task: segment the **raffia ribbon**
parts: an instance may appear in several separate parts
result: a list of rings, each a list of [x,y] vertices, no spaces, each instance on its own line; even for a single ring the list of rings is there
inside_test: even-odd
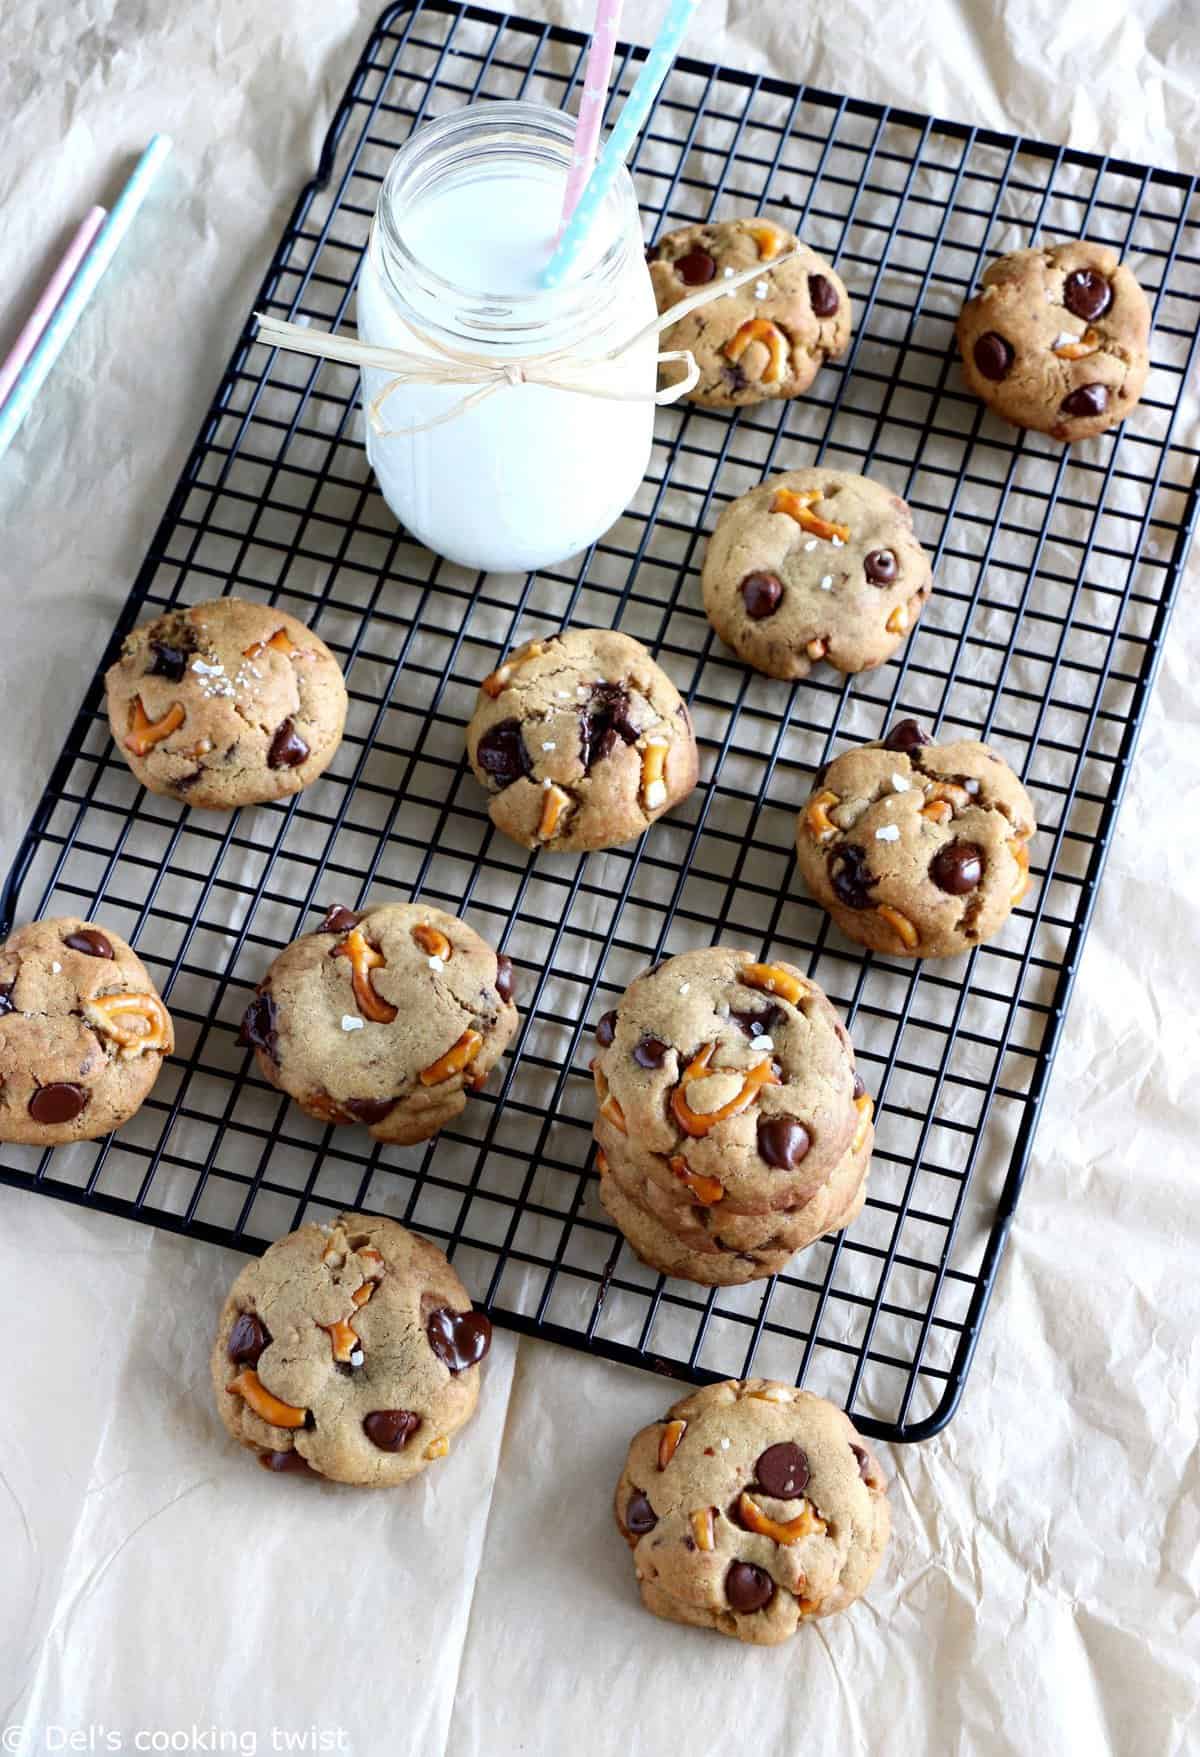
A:
[[[651,335],[658,335],[692,312],[770,274],[799,253],[794,248],[769,261],[711,283],[673,305],[623,343],[601,355],[587,358],[566,348],[501,363],[486,356],[452,349],[409,323],[408,328],[423,352],[373,345],[256,312],[258,341],[296,353],[360,367],[378,368],[392,375],[366,408],[373,430],[382,437],[422,432],[452,421],[506,387],[527,384],[619,401],[672,404],[688,394],[698,381],[700,371],[690,350],[660,351],[658,365],[686,361],[685,376],[677,383],[650,393],[624,389],[604,381],[614,365]],[[412,385],[475,387],[444,412],[429,420],[394,429],[384,425],[382,407],[395,392]]]

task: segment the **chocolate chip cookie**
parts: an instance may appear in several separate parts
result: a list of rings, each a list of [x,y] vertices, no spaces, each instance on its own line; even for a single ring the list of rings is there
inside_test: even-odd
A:
[[[852,303],[834,268],[782,226],[759,217],[685,226],[664,236],[647,253],[659,313],[710,284],[761,264],[763,276],[686,315],[662,334],[663,350],[690,350],[701,376],[687,400],[711,408],[739,408],[773,398],[791,398],[805,392],[825,360],[839,357],[849,345]],[[790,251],[797,252],[772,271],[771,265]]]
[[[632,1549],[642,1602],[656,1615],[764,1646],[790,1638],[802,1622],[840,1612],[863,1595],[878,1567],[891,1530],[886,1481],[874,1454],[843,1411],[819,1397],[766,1379],[715,1383],[676,1402],[664,1418],[636,1434],[615,1492],[617,1526]]]
[[[1108,246],[1081,241],[1050,248],[1015,251],[992,263],[982,277],[980,291],[965,304],[958,320],[957,337],[967,386],[1010,424],[1043,432],[1068,443],[1101,433],[1121,422],[1137,404],[1148,374],[1151,315],[1148,300],[1131,272]]]
[[[467,1091],[481,1088],[515,1032],[519,1016],[512,1002],[513,966],[460,919],[422,903],[376,905],[359,913],[334,905],[319,929],[292,942],[273,962],[245,1013],[239,1042],[254,1048],[261,1073],[310,1115],[327,1123],[364,1125],[376,1140],[407,1145],[429,1138],[464,1110]]]
[[[1030,886],[1028,843],[1037,830],[1031,799],[1006,762],[985,744],[968,739],[935,745],[914,720],[903,720],[883,740],[845,752],[826,767],[797,822],[797,861],[809,889],[850,939],[877,950],[903,956],[940,957],[957,955],[995,936]]]
[[[698,777],[698,755],[688,710],[670,680],[636,639],[612,630],[571,629],[520,646],[483,683],[467,733],[467,754],[474,774],[489,795],[488,812],[495,826],[523,846],[567,853],[607,848],[633,839],[690,793]]]
[[[872,1103],[857,1075],[849,1037],[821,988],[788,963],[758,963],[749,952],[717,947],[680,954],[636,979],[596,1027],[598,1052],[592,1064],[598,1103],[595,1127],[602,1201],[641,1258],[662,1271],[709,1284],[736,1284],[779,1272],[796,1250],[849,1222],[861,1209],[873,1138]]]
[[[387,1487],[417,1474],[450,1450],[450,1440],[471,1416],[479,1396],[479,1365],[491,1342],[491,1324],[484,1313],[473,1311],[466,1289],[440,1250],[389,1219],[343,1212],[330,1227],[307,1222],[241,1271],[223,1307],[212,1357],[212,1374],[217,1406],[225,1427],[269,1469],[309,1471],[342,1483]]]
[[[112,930],[70,916],[36,921],[13,933],[0,950],[0,1141],[49,1147],[66,1142],[98,1138],[121,1126],[138,1111],[174,1046],[172,1021],[144,965],[123,938]]]
[[[222,810],[283,798],[299,791],[325,771],[341,740],[348,701],[340,668],[325,643],[302,623],[282,610],[229,597],[170,612],[133,630],[106,676],[108,713],[113,737],[137,779],[148,789],[199,807]]]
[[[907,637],[931,591],[931,564],[914,533],[908,504],[881,484],[851,472],[812,468],[774,476],[730,504],[722,513],[707,548],[701,577],[705,611],[716,633],[747,663],[773,678],[800,679],[822,658],[843,673],[855,673],[881,665]]]

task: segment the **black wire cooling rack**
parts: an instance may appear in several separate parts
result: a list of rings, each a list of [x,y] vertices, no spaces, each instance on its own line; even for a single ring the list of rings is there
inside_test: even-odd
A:
[[[690,409],[660,411],[651,472],[625,518],[575,565],[525,578],[472,575],[411,544],[380,501],[361,452],[354,372],[272,353],[244,331],[100,668],[142,616],[229,590],[282,605],[315,626],[345,664],[352,701],[345,742],[328,774],[296,799],[227,817],[195,812],[141,791],[110,743],[95,678],[7,881],[3,922],[70,911],[107,921],[134,941],[171,1002],[179,1047],[140,1114],[114,1138],[51,1153],[6,1149],[3,1181],[248,1251],[343,1204],[388,1212],[441,1242],[500,1324],[692,1380],[756,1372],[807,1382],[880,1438],[919,1439],[948,1421],[961,1391],[999,1263],[1196,511],[1197,449],[1174,434],[1200,305],[1195,179],[935,120],[684,59],[661,93],[633,164],[648,233],[707,216],[770,209],[836,262],[855,299],[854,345],[803,400],[726,416]],[[869,1206],[848,1233],[810,1248],[777,1281],[709,1292],[639,1266],[599,1208],[591,1162],[591,1024],[651,958],[717,940],[802,962],[847,1015],[880,1116]],[[515,959],[523,1025],[500,1080],[432,1144],[379,1149],[362,1130],[318,1126],[260,1081],[234,1037],[248,996],[278,947],[315,925],[329,903],[420,895],[467,918]],[[998,744],[1025,779],[1038,808],[1034,888],[999,940],[959,961],[914,967],[848,946],[793,874],[792,824],[813,767],[902,714]],[[636,847],[591,857],[530,856],[494,832],[462,753],[478,681],[510,644],[566,624],[618,625],[648,643],[689,699],[702,747],[702,784]],[[847,681],[822,668],[795,688],[749,673],[713,640],[701,610],[697,567],[717,512],[769,470],[817,462],[867,471],[906,495],[935,563],[936,592],[913,637],[889,666]],[[472,100],[520,96],[566,107],[582,79],[583,36],[445,0],[387,10],[371,36],[263,284],[257,308],[348,329],[361,253],[386,164],[416,123]],[[957,308],[994,252],[1085,235],[1114,244],[1155,301],[1154,369],[1127,430],[1069,449],[998,424],[963,388],[951,339]],[[643,52],[625,49],[617,66],[625,91]]]

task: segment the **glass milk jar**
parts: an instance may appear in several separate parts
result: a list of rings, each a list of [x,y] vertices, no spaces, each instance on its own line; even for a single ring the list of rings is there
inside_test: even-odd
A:
[[[359,339],[437,359],[439,348],[504,366],[563,350],[588,361],[628,341],[656,317],[633,186],[624,168],[609,190],[574,269],[562,286],[545,292],[537,284],[556,235],[573,142],[573,119],[556,111],[524,102],[492,102],[455,112],[419,130],[394,159],[384,182],[357,293]],[[537,383],[507,382],[450,418],[428,426],[479,388],[471,384],[402,384],[377,409],[387,433],[366,421],[366,448],[385,500],[415,538],[452,561],[480,570],[525,571],[558,563],[585,548],[609,529],[632,499],[647,470],[652,442],[658,339],[651,333],[604,370],[603,388],[635,394],[627,401]],[[383,368],[363,367],[364,406],[368,410],[396,375]]]

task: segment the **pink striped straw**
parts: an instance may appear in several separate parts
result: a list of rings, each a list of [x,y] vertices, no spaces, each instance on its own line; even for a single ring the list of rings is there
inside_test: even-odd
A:
[[[623,0],[597,0],[597,11],[584,76],[584,86],[573,145],[571,166],[569,171],[556,243],[570,218],[591,174],[610,83]]]
[[[0,406],[4,402],[56,310],[106,215],[104,207],[92,207],[79,226],[0,367]]]

